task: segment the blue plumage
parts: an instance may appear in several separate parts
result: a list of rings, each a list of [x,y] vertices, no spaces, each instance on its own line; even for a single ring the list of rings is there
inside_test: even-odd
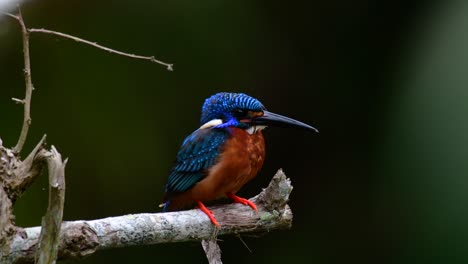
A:
[[[186,138],[179,151],[176,158],[176,163],[169,176],[166,186],[166,192],[183,192],[187,190],[199,181],[205,176],[205,170],[214,164],[221,150],[222,145],[231,134],[225,129],[199,129]]]
[[[199,129],[195,131],[184,140],[180,149],[177,155],[175,164],[170,173],[166,185],[166,194],[164,210],[168,209],[171,196],[188,190],[205,177],[208,169],[215,164],[224,144],[231,136],[228,127],[248,127],[248,125],[239,122],[236,118],[240,110],[245,112],[239,113],[244,115],[246,111],[263,111],[265,108],[258,100],[245,94],[239,93],[228,93],[222,92],[214,95],[206,99],[202,108],[201,121],[202,125],[214,119],[221,119],[224,123],[207,129]]]
[[[206,99],[204,104],[202,108],[201,121],[200,119],[201,125],[214,119],[231,120],[235,120],[237,110],[248,111],[260,112],[266,110],[260,101],[254,98],[242,93],[231,93],[221,92],[223,93],[218,93]]]
[[[265,158],[265,148],[263,136],[261,130],[268,126],[289,127],[300,128],[319,132],[311,126],[296,120],[267,111],[260,101],[245,94],[239,93],[218,93],[205,100],[202,108],[201,119],[201,127],[190,135],[184,140],[176,158],[174,166],[170,172],[166,185],[162,206],[164,211],[183,209],[195,205],[208,216],[211,222],[216,226],[220,226],[213,214],[204,204],[224,196],[235,202],[250,206],[253,210],[257,211],[256,205],[252,202],[235,194],[242,186],[255,177],[262,166]]]

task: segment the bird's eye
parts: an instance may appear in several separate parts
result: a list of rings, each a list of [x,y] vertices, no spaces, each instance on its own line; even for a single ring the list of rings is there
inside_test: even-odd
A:
[[[248,115],[248,111],[243,109],[236,109],[234,112],[235,116],[240,117],[246,117]]]

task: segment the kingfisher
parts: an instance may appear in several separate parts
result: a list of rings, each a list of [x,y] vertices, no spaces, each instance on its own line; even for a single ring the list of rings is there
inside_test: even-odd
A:
[[[255,204],[247,199],[235,195],[244,185],[255,177],[263,165],[265,157],[265,145],[262,130],[268,126],[287,127],[299,128],[319,132],[316,128],[296,120],[267,111],[260,101],[243,93],[236,93],[220,92],[206,99],[202,107],[200,123],[201,126],[184,140],[176,157],[175,164],[169,174],[162,203],[163,211],[172,211],[193,207],[197,207],[208,216],[212,223],[219,228],[219,224],[212,212],[204,204],[222,198],[229,198],[234,202],[243,204],[250,207],[257,212],[257,208]]]

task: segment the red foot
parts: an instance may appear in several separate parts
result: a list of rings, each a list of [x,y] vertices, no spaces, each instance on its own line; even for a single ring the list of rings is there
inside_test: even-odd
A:
[[[217,221],[213,214],[213,212],[208,209],[201,201],[197,201],[198,207],[201,211],[205,213],[214,225],[218,228],[220,228],[220,224]]]
[[[226,194],[228,198],[232,199],[234,201],[232,202],[240,203],[244,205],[248,205],[250,207],[256,212],[258,213],[258,210],[255,204],[252,202],[244,198],[242,198],[238,196],[234,195],[234,194],[229,192],[229,193]]]

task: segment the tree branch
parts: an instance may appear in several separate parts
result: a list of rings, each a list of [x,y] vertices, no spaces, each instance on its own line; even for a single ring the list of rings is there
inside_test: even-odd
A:
[[[41,33],[58,36],[64,38],[73,40],[77,42],[89,45],[94,47],[108,52],[126,57],[145,60],[165,66],[169,71],[173,71],[173,64],[163,62],[157,59],[153,56],[144,56],[127,53],[109,48],[96,43],[96,42],[89,41],[78,37],[60,32],[55,31],[41,28],[41,29],[36,28],[32,28],[28,29],[25,27],[23,28],[24,24],[24,21],[21,16],[21,13],[17,16],[7,12],[0,12],[1,13],[9,17],[18,21],[22,27],[23,35],[24,37],[24,28],[29,33]],[[22,100],[14,100],[20,102]]]
[[[64,38],[73,40],[80,43],[86,44],[105,51],[123,56],[132,58],[137,59],[147,60],[151,62],[166,66],[167,70],[173,71],[173,64],[169,64],[156,59],[154,56],[144,56],[132,54],[127,53],[119,51],[100,45],[95,42],[93,42],[74,36],[59,32],[45,29],[40,29],[32,28],[27,30],[31,33],[43,33],[58,36]]]
[[[190,241],[200,241],[216,237],[218,231],[222,235],[245,233],[266,233],[276,229],[286,229],[291,227],[292,221],[292,213],[287,203],[292,187],[289,180],[280,169],[273,178],[269,186],[251,200],[257,204],[259,210],[258,215],[248,207],[238,204],[232,204],[210,207],[223,228],[217,230],[206,216],[198,210],[193,210],[165,213],[127,215],[96,220],[64,222],[61,229],[59,250],[58,255],[60,259],[77,258],[87,256],[104,249],[125,247],[139,245],[144,245]],[[10,245],[9,254],[0,256],[0,263],[29,262],[33,261],[40,233],[40,227],[25,228],[26,235],[16,235]]]
[[[42,151],[38,156],[44,156],[47,161],[49,178],[49,195],[48,208],[46,213],[42,220],[42,226],[39,241],[39,247],[36,254],[36,262],[39,264],[55,263],[57,257],[60,231],[61,227],[64,207],[65,195],[65,168],[67,161],[67,159],[63,162],[60,154],[53,145],[50,152]]]
[[[40,141],[27,157],[24,161],[20,161],[16,155],[10,150],[1,146],[0,147],[0,155],[3,161],[0,165],[0,177],[4,182],[4,186],[8,192],[8,196],[14,204],[16,201],[41,173],[44,166],[45,159],[38,157],[38,154],[45,146],[46,135],[44,135]]]
[[[204,250],[209,264],[222,264],[221,255],[221,250],[217,242],[216,236],[214,236],[214,237],[208,240],[203,240],[202,242],[202,246]]]
[[[146,60],[166,66],[168,70],[173,70],[173,64],[167,64],[154,58],[130,54],[108,48],[83,39],[62,33],[44,29],[28,29],[23,19],[19,5],[18,6],[18,15],[14,15],[7,12],[0,13],[17,21],[21,29],[23,45],[25,82],[26,90],[24,99],[12,98],[16,103],[24,105],[24,113],[23,124],[17,144],[12,150],[3,147],[0,138],[0,263],[9,263],[26,260],[32,262],[36,255],[38,263],[55,263],[59,250],[65,192],[64,170],[67,160],[62,162],[61,156],[53,145],[51,151],[44,150],[45,135],[24,161],[20,160],[19,155],[25,144],[31,122],[30,114],[32,93],[34,89],[32,82],[29,43],[29,33],[35,32],[55,35],[81,42],[112,53],[132,58]],[[13,206],[17,199],[41,172],[46,162],[48,164],[49,180],[49,206],[42,222],[42,227],[31,228],[35,230],[30,234],[14,225]],[[34,239],[32,247],[26,248],[27,256],[25,257],[20,253],[14,251],[15,246],[13,246],[18,239],[22,241],[30,241]]]
[[[18,6],[18,16],[9,15],[14,18],[18,21],[21,28],[22,34],[23,47],[24,59],[24,71],[26,88],[24,101],[24,113],[23,124],[21,132],[17,143],[13,150],[16,153],[20,153],[23,147],[26,140],[30,124],[31,124],[30,110],[33,87],[31,75],[30,53],[29,50],[29,34],[26,26],[22,17],[21,11]]]
[[[19,17],[10,13],[6,12],[0,12],[1,13],[7,16],[16,20],[19,20]]]

